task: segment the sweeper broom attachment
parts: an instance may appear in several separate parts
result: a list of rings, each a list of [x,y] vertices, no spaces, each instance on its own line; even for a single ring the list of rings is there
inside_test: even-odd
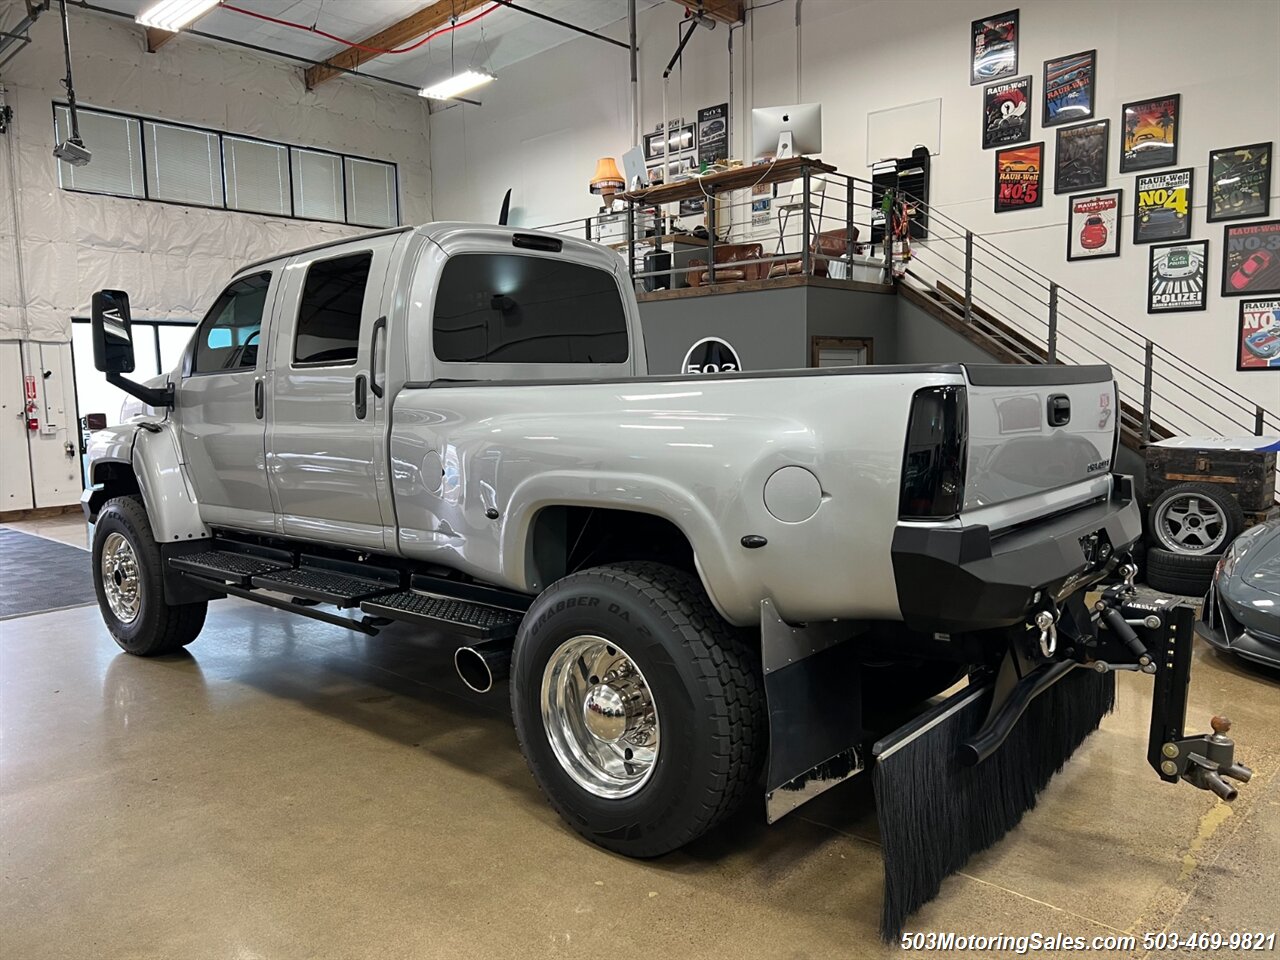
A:
[[[1013,632],[999,669],[973,673],[967,686],[874,744],[874,786],[881,833],[885,875],[881,933],[886,940],[896,940],[908,915],[937,894],[943,880],[1014,827],[1035,804],[1039,793],[1115,705],[1115,670],[1134,670],[1155,676],[1148,759],[1161,778],[1172,783],[1181,779],[1230,801],[1237,791],[1225,778],[1248,781],[1250,769],[1234,762],[1232,743],[1225,735],[1230,723],[1215,716],[1212,735],[1183,736],[1195,610],[1178,600],[1139,601],[1132,586],[1132,569],[1124,583],[1106,589],[1090,612],[1076,596],[1060,612],[1051,601],[1040,608],[1023,629]]]

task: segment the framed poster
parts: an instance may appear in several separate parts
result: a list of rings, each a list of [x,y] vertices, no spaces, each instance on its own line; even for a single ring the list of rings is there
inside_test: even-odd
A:
[[[697,152],[699,167],[727,160],[729,149],[728,108],[727,102],[718,105],[699,109],[697,115]]]
[[[1046,127],[1088,119],[1094,115],[1094,99],[1096,68],[1096,50],[1091,50],[1044,62],[1042,127]]]
[[[1018,49],[1019,11],[1015,9],[1005,13],[979,20],[972,21],[970,47],[971,69],[970,86],[1016,75],[1018,71]]]
[[[1068,261],[1116,257],[1120,255],[1120,218],[1122,207],[1122,189],[1095,193],[1076,195],[1069,198],[1067,257]]]
[[[998,213],[1038,207],[1043,203],[1042,186],[1044,141],[1000,150],[995,155],[995,179],[994,212]]]
[[[1280,293],[1280,219],[1224,227],[1222,270],[1222,296],[1249,296],[1264,294]]]
[[[1209,177],[1210,191],[1207,206],[1207,222],[1213,222],[1268,216],[1271,176],[1272,142],[1210,151],[1209,157]]]
[[[1056,133],[1055,194],[1067,193],[1077,190],[1103,189],[1106,185],[1110,120],[1104,119],[1069,127],[1060,128]]]
[[[1177,163],[1177,140],[1179,131],[1180,93],[1141,101],[1125,103],[1122,113],[1122,151],[1119,168],[1121,173],[1131,172],[1173,165]]]
[[[1246,300],[1240,302],[1236,369],[1242,371],[1265,369],[1280,370],[1280,299]]]
[[[1135,177],[1133,244],[1149,243],[1154,241],[1187,239],[1191,232],[1193,167],[1174,171]]]
[[[984,105],[982,147],[988,149],[999,146],[1026,142],[1031,139],[1031,111],[1030,107],[1032,78],[1028,75],[1011,81],[985,86],[983,93]]]
[[[695,125],[691,124],[680,125],[673,121],[669,129],[667,152],[669,156],[683,154],[693,149],[696,143],[695,132]],[[644,152],[646,161],[660,160],[664,153],[662,131],[658,130],[643,137]]]
[[[1208,240],[1157,245],[1150,248],[1147,310],[1148,314],[1196,311],[1204,311],[1207,305],[1207,280]]]

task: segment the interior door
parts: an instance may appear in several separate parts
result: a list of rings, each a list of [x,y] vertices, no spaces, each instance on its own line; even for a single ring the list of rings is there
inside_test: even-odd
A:
[[[327,249],[296,258],[287,268],[280,323],[273,337],[269,379],[268,469],[283,534],[342,545],[383,550],[385,525],[391,521],[387,489],[384,403],[376,393],[371,368],[376,336],[380,371],[385,368],[381,313],[387,270],[399,236],[389,236]]]
[[[224,290],[197,329],[187,364],[175,395],[184,461],[205,523],[271,531],[276,519],[265,467],[264,373],[270,310],[280,284],[279,277],[267,271],[236,279]]]

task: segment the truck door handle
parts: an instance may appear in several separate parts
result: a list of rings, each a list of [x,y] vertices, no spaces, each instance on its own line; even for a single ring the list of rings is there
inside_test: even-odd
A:
[[[377,348],[379,332],[384,331],[386,326],[387,318],[384,314],[375,321],[371,329],[370,350],[370,368],[369,387],[375,397],[381,399],[384,394],[384,389],[378,382],[378,365]]]
[[[255,415],[257,419],[263,419],[264,413],[264,382],[260,379],[255,381],[254,386],[254,403]]]
[[[359,374],[355,380],[355,412],[358,419],[365,419],[367,412],[367,387],[368,381],[365,374]]]

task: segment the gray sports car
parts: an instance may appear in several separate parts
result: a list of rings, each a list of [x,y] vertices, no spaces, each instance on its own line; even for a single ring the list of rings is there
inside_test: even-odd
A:
[[[1271,520],[1252,527],[1236,538],[1217,566],[1213,582],[1205,598],[1201,618],[1196,625],[1197,634],[1215,647],[1273,667],[1280,667],[1280,520]]]

